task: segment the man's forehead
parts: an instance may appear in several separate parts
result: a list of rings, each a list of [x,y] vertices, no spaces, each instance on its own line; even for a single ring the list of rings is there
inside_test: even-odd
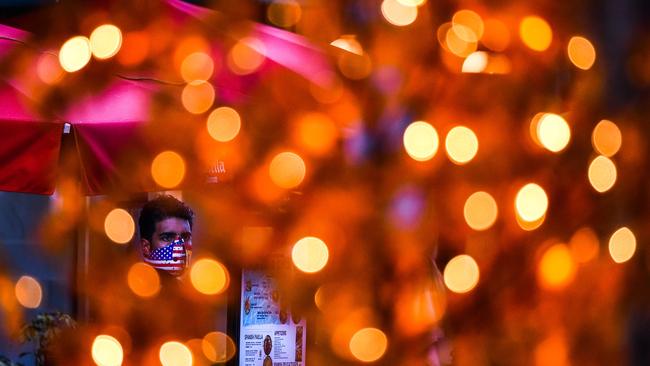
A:
[[[170,217],[162,220],[156,223],[156,232],[190,232],[191,230],[190,225],[188,221],[183,219],[174,217]]]

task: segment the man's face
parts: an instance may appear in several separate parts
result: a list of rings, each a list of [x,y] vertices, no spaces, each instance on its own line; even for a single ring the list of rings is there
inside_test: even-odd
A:
[[[182,274],[189,263],[191,246],[191,229],[188,221],[180,218],[172,218],[164,219],[156,224],[154,232],[150,241],[146,239],[142,238],[142,251],[146,262],[159,269],[164,270],[175,276]],[[173,255],[170,248],[167,255],[177,258],[171,263],[172,257],[164,258],[166,255],[161,258],[159,253],[151,253],[155,250],[169,246],[171,243],[181,238],[183,241],[182,247],[183,253],[176,252],[178,247],[174,244]]]

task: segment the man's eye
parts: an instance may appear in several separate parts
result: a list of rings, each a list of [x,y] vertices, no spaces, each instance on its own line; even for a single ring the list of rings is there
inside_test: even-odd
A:
[[[160,237],[161,240],[167,242],[173,240],[173,239],[172,235],[168,234],[162,234]]]
[[[192,236],[191,233],[183,233],[179,236],[185,241],[187,241],[191,240]]]

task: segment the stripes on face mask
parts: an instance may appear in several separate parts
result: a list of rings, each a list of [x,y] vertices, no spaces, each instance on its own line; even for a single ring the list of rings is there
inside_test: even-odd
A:
[[[175,276],[181,275],[187,267],[188,263],[188,259],[187,250],[190,249],[183,239],[178,239],[163,247],[152,250],[149,255],[143,255],[144,262],[159,270],[165,271]]]

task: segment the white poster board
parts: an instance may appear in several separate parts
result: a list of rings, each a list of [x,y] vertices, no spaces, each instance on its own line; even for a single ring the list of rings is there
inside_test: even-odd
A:
[[[289,311],[281,307],[280,295],[273,277],[262,271],[244,269],[242,275],[239,352],[239,366],[305,366],[306,335],[306,319],[293,317]]]

